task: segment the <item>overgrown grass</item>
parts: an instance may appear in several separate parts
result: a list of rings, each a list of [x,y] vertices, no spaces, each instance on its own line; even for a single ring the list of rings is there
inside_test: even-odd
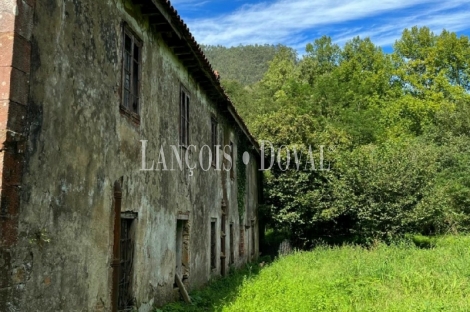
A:
[[[442,311],[470,311],[470,237],[454,237],[439,238],[427,249],[418,248],[411,242],[392,245],[379,244],[369,249],[356,246],[330,247],[320,247],[310,252],[299,252],[280,259],[262,269],[258,275],[236,275],[237,282],[224,279],[204,291],[215,296],[213,302],[205,304],[204,309],[219,311]],[[225,284],[229,287],[238,285],[230,291],[228,296],[218,294],[217,288]],[[188,309],[180,311],[192,311]]]
[[[224,305],[228,302],[234,301],[239,293],[244,282],[254,279],[261,270],[261,266],[257,263],[246,264],[242,269],[230,271],[228,277],[216,279],[210,282],[209,286],[203,289],[190,294],[192,304],[187,304],[180,302],[171,303],[160,309],[157,309],[156,312],[167,312],[186,311],[190,312],[209,311],[221,311]]]

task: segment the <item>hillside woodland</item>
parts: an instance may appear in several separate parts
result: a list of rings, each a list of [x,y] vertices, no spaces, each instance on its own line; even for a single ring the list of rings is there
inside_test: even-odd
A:
[[[202,45],[205,54],[210,61],[214,69],[217,70],[223,79],[235,81],[243,86],[247,86],[259,81],[267,70],[269,66],[268,62],[272,60],[277,52],[283,46],[265,45],[250,45],[227,48],[222,46],[216,46]]]
[[[339,240],[366,243],[379,239],[387,241],[407,233],[417,233],[429,235],[469,231],[470,223],[470,44],[468,37],[444,30],[437,35],[425,27],[405,29],[390,53],[385,53],[368,38],[354,38],[341,47],[333,43],[330,37],[322,37],[307,45],[305,54],[299,58],[293,49],[282,46],[250,46],[230,48],[205,46],[204,51],[221,75],[221,81],[253,134],[261,142],[266,140],[272,143],[277,157],[279,147],[284,146],[279,154],[282,165],[265,172],[265,186],[264,203],[261,208],[265,225],[286,234],[300,247],[309,247],[320,241]],[[298,169],[294,162],[294,148],[301,163]],[[308,161],[309,148],[314,156],[315,165]],[[288,158],[287,147],[290,151],[290,168],[285,170]],[[324,167],[320,167],[320,150],[323,154]]]

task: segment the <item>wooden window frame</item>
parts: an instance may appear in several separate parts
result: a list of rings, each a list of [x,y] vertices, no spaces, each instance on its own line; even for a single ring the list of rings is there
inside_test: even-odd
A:
[[[123,23],[122,46],[122,62],[121,66],[122,70],[122,75],[121,79],[122,89],[120,108],[120,113],[132,120],[135,124],[140,125],[141,99],[141,88],[142,66],[142,55],[143,45],[142,41],[130,28],[127,23]],[[130,51],[127,50],[127,45],[128,39],[130,42]],[[126,84],[126,77],[130,81]],[[135,55],[137,51],[137,58]]]
[[[180,91],[179,103],[180,109],[179,123],[180,135],[180,145],[185,148],[189,147],[190,121],[189,116],[190,116],[189,112],[190,102],[190,96],[188,90],[181,84]]]

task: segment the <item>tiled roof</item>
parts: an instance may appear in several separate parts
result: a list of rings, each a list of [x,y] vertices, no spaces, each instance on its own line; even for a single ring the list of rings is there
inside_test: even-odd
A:
[[[176,10],[168,0],[133,0],[134,3],[142,6],[141,10],[143,15],[148,15],[150,24],[155,26],[157,31],[161,31],[170,48],[172,48],[175,53],[192,72],[193,75],[206,91],[214,97],[220,109],[227,112],[231,116],[253,146],[255,150],[259,153],[259,146],[257,142],[249,131],[246,125],[238,113],[228,95],[220,84],[218,75],[215,72],[200,46],[196,41],[185,22],[181,18]]]

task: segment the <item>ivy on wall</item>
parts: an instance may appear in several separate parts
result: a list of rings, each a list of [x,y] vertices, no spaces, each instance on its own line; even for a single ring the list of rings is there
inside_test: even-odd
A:
[[[238,207],[240,222],[243,221],[245,210],[246,185],[246,167],[243,161],[243,153],[249,149],[249,145],[245,137],[244,133],[239,130],[237,132],[238,141],[237,150],[237,156],[236,167],[238,195],[237,194],[238,203]]]

